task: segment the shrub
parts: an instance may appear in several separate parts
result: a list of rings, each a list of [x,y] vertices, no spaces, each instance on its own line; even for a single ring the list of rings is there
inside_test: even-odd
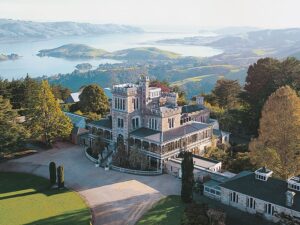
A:
[[[56,166],[55,162],[50,162],[49,167],[50,181],[51,185],[54,185],[56,182]]]
[[[59,166],[57,169],[57,176],[58,188],[64,188],[64,168],[63,166]]]
[[[207,209],[207,205],[203,204],[201,204],[191,203],[187,205],[181,222],[182,225],[209,225],[209,219],[206,213]]]

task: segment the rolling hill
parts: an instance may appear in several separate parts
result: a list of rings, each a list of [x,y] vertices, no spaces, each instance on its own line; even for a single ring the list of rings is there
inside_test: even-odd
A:
[[[38,22],[18,20],[4,19],[0,19],[0,41],[7,42],[19,40],[22,41],[26,40],[54,38],[59,37],[76,36],[97,35],[117,33],[140,33],[144,31],[140,28],[126,25],[110,24],[95,24],[87,23],[65,22]]]
[[[102,49],[98,49],[87,45],[79,44],[68,44],[52,49],[48,49],[40,50],[37,55],[41,57],[47,56],[50,57],[54,57],[71,59],[80,58],[107,58],[123,60],[141,61],[152,60],[168,60],[177,59],[181,57],[179,54],[167,51],[152,47],[143,47],[126,49],[118,51],[112,52],[108,52]]]

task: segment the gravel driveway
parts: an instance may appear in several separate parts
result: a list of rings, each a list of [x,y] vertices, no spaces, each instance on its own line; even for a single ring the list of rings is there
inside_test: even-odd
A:
[[[114,225],[135,224],[140,217],[157,201],[164,196],[169,195],[180,195],[180,181],[174,177],[166,174],[158,176],[140,176],[121,173],[113,171],[105,171],[101,168],[96,168],[93,163],[86,158],[82,148],[77,146],[66,143],[59,143],[55,148],[22,158],[0,164],[0,171],[12,171],[32,173],[44,177],[48,177],[48,166],[50,161],[54,161],[57,165],[64,165],[65,171],[65,182],[66,186],[78,192],[86,201],[93,213],[94,224],[101,225]]]

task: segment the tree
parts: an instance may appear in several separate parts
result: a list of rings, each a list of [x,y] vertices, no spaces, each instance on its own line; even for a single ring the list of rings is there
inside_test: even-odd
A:
[[[56,164],[54,162],[50,162],[49,167],[50,181],[51,185],[54,185],[56,182],[56,177],[57,179],[56,174]]]
[[[105,150],[106,145],[104,141],[100,138],[97,138],[95,141],[95,142],[92,147],[92,152],[93,156],[94,156],[98,157],[99,153],[101,155],[101,159],[103,158],[102,154],[103,154],[104,149]]]
[[[81,111],[86,113],[90,112],[95,113],[102,115],[104,115],[108,112],[109,108],[109,104],[108,99],[105,94],[102,88],[95,84],[93,84],[85,87],[79,97],[80,99],[79,106]]]
[[[220,107],[227,109],[231,109],[236,108],[239,104],[239,96],[241,92],[241,87],[237,80],[221,79],[219,79],[216,83],[216,84],[212,92],[215,97],[217,102]]]
[[[190,152],[185,151],[183,154],[183,159],[181,164],[182,178],[181,198],[182,200],[183,201],[187,203],[192,201],[193,195],[193,185],[194,181],[193,170],[194,169],[192,153]]]
[[[280,87],[287,85],[291,87],[299,93],[300,89],[300,61],[294,58],[290,57],[282,61],[276,59],[268,58],[261,59],[249,67],[247,74],[245,88],[244,86],[245,91],[242,95],[243,100],[247,103],[248,107],[248,120],[252,122],[248,125],[252,133],[257,134],[259,123],[259,119],[261,116],[261,111],[264,104],[268,97]]]
[[[63,166],[59,166],[57,169],[57,178],[58,188],[64,188],[64,168]]]
[[[61,85],[52,85],[51,88],[54,95],[56,99],[64,100],[67,99],[71,92],[70,89],[66,88]]]
[[[39,89],[39,87],[40,83],[33,79],[27,74],[27,75],[24,80],[25,92],[24,90],[23,97],[22,107],[24,110],[24,114],[27,115],[34,105],[35,98]]]
[[[129,164],[128,159],[128,153],[125,146],[123,138],[119,137],[117,141],[116,153],[113,156],[113,162],[117,165],[123,167],[128,167]]]
[[[12,105],[10,103],[8,99],[4,99],[0,94],[0,150],[1,152],[17,150],[18,149],[22,146],[25,140],[28,135],[27,131],[24,128],[22,124],[18,123],[17,117],[18,117],[16,110],[12,109]]]
[[[52,142],[57,138],[69,137],[73,126],[69,118],[64,114],[60,108],[59,103],[55,99],[50,87],[47,81],[42,81],[42,82],[37,91],[35,96],[32,100],[32,108],[29,113],[28,118],[27,125],[31,132],[33,137],[40,138],[49,146],[51,146]]]
[[[280,177],[286,179],[292,175],[299,174],[300,172],[300,149],[299,151],[300,143],[300,100],[295,91],[287,85],[276,90],[268,99],[263,107],[259,128],[259,134],[258,138],[252,140],[249,146],[251,153],[251,159],[253,163],[259,166],[266,166],[274,171],[275,175]]]
[[[131,148],[129,156],[129,164],[131,168],[135,169],[139,169],[143,170],[147,169],[148,165],[148,163],[147,156],[141,152],[137,146],[135,145]]]

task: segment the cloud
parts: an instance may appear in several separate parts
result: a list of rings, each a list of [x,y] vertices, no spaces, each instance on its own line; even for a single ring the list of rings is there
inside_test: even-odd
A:
[[[300,27],[300,14],[297,12],[300,7],[300,1],[296,0],[208,0],[107,0],[27,0],[0,0],[0,17],[7,18],[46,21],[55,21],[59,20],[70,21],[80,21],[98,23],[116,23],[140,25],[146,24],[159,25],[179,25],[177,26],[191,25],[199,27],[218,26],[247,26],[270,27]]]

